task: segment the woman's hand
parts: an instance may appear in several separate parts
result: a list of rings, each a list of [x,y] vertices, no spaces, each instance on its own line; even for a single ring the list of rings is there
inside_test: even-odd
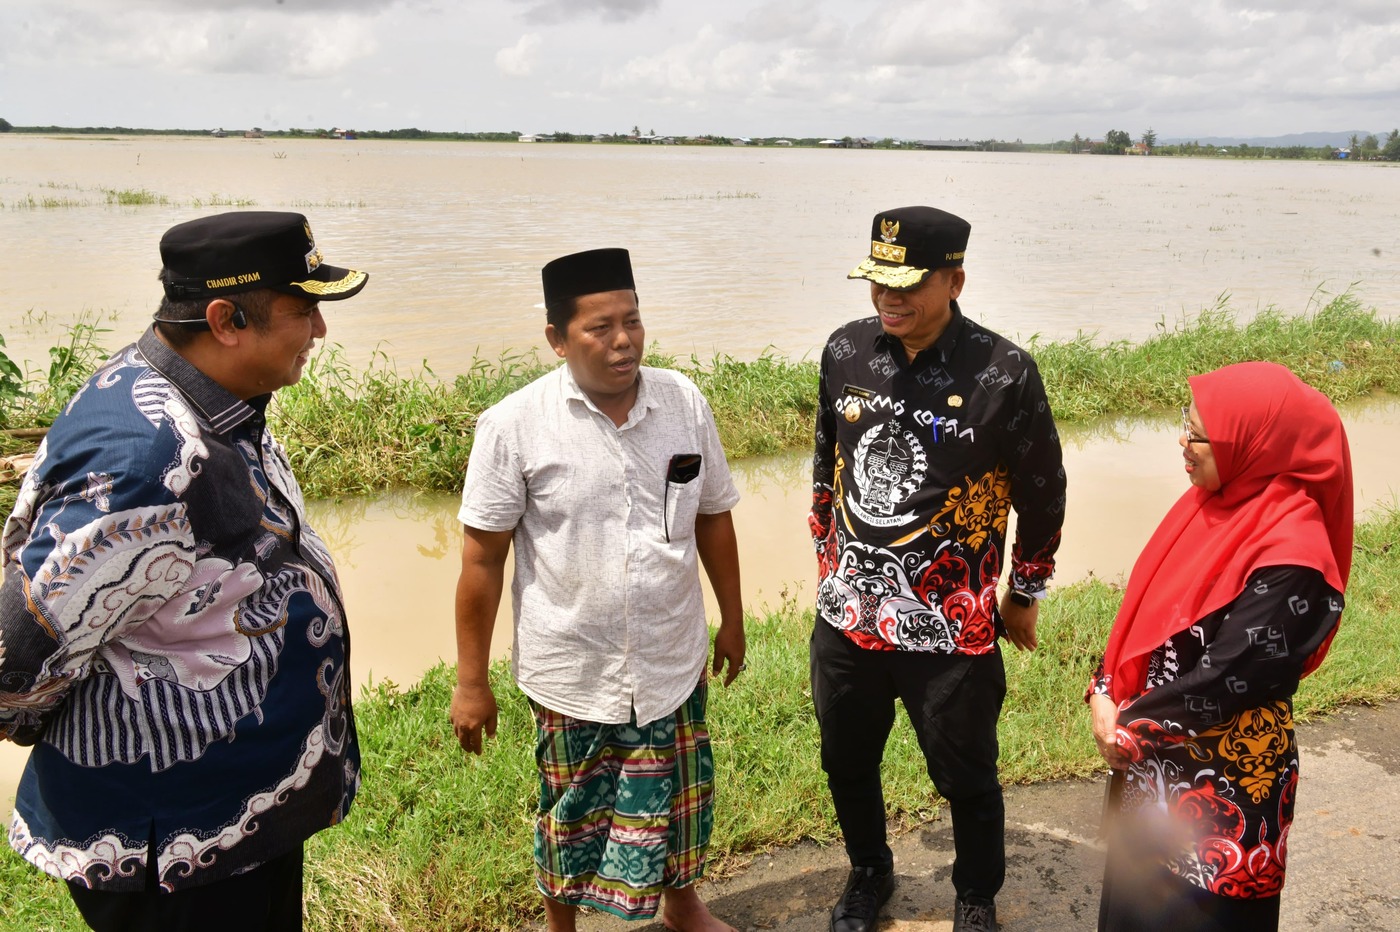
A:
[[[1119,770],[1127,769],[1128,759],[1117,745],[1117,724],[1118,710],[1116,704],[1105,694],[1092,694],[1089,698],[1093,732],[1099,752],[1111,768]]]

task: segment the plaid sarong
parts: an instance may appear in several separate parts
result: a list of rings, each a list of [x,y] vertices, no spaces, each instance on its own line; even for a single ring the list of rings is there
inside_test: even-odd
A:
[[[530,701],[537,725],[537,762],[542,780],[535,836],[536,881],[543,895],[560,902],[597,908],[627,919],[653,918],[664,887],[685,887],[701,877],[712,826],[713,764],[705,718],[707,687],[704,680],[673,714],[649,724],[597,724],[558,714]]]

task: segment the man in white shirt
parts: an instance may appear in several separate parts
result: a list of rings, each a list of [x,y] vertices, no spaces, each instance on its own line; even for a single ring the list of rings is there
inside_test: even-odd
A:
[[[738,499],[708,405],[693,383],[674,371],[643,367],[644,336],[629,256],[624,249],[599,249],[558,258],[542,269],[549,345],[567,363],[488,409],[478,421],[459,514],[466,533],[456,603],[458,682],[450,712],[462,749],[477,754],[498,723],[496,701],[488,684],[489,646],[510,546],[515,544],[513,674],[535,713],[542,789],[535,839],[536,875],[551,930],[573,930],[578,905],[588,905],[628,919],[652,919],[664,897],[664,924],[682,931],[731,929],[711,915],[693,888],[703,871],[712,820],[713,764],[705,721],[708,635],[696,556],[708,574],[721,614],[711,671],[728,685],[742,668],[745,648],[736,541],[730,511]]]

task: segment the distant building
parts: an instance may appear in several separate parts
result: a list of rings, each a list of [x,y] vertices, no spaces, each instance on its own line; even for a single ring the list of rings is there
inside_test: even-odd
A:
[[[783,139],[779,138],[781,139],[776,139],[773,143],[773,145],[778,146],[789,147],[793,145],[792,141],[787,139]]]
[[[534,143],[538,141],[538,137],[534,134],[524,134],[517,137],[517,141],[521,143]]]
[[[824,139],[818,141],[817,146],[832,148],[844,146],[840,141],[832,139]]]
[[[917,140],[910,144],[928,150],[969,150],[977,148],[977,143],[967,140]]]
[[[751,143],[751,139],[748,137],[733,137],[731,140],[731,145],[738,146],[746,146]]]

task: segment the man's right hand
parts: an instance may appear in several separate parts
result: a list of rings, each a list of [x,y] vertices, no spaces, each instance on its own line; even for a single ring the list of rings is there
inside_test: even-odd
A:
[[[498,713],[496,700],[489,686],[467,686],[459,684],[454,691],[450,712],[453,728],[463,750],[478,755],[482,753],[485,737],[496,737]]]

